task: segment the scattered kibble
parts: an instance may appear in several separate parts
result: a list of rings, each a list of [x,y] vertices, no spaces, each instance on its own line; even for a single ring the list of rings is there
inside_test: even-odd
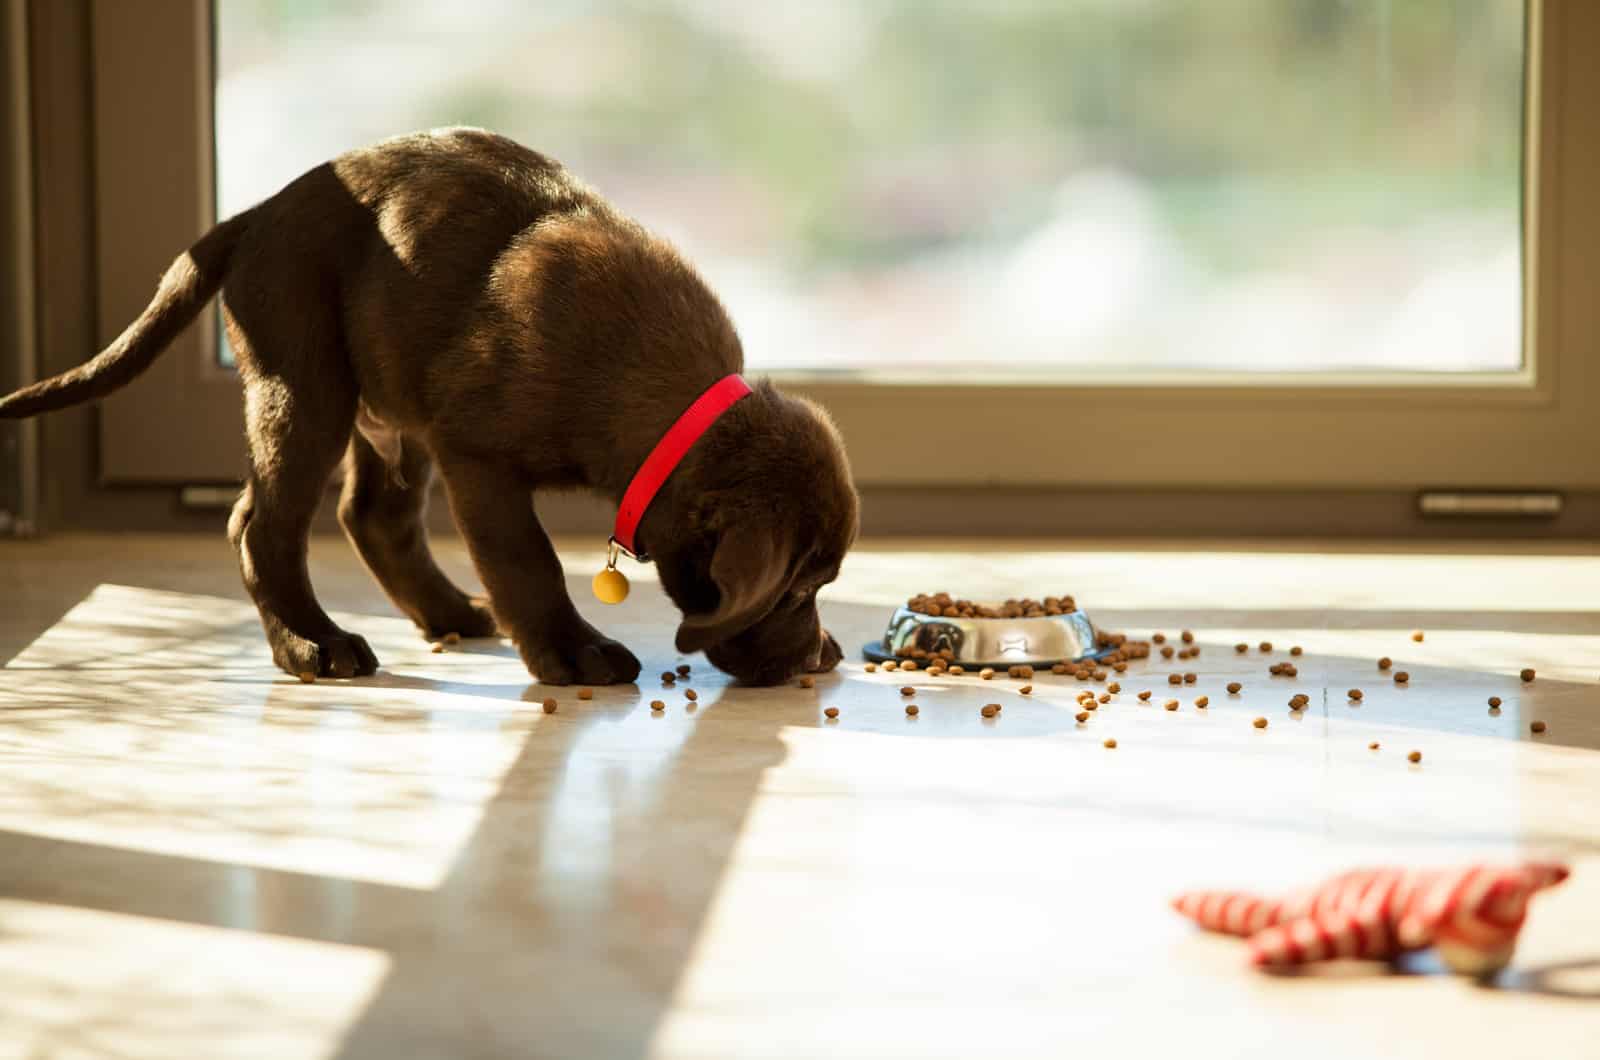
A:
[[[1025,685],[1018,689],[1020,695],[1029,695],[1033,690],[1033,685]]]
[[[1544,733],[1548,727],[1543,720],[1536,720],[1531,723],[1530,726],[1531,731],[1535,733]]]
[[[1165,634],[1162,632],[1155,632],[1151,638],[1152,642],[1159,645],[1165,643],[1167,639]]]
[[[914,660],[902,660],[899,667],[901,671],[914,672],[919,669],[918,663]]]
[[[1109,703],[1111,699],[1111,695],[1108,693],[1102,693],[1098,698],[1098,703],[1103,704]]]
[[[1112,683],[1107,686],[1107,692],[1111,694],[1119,694],[1121,691],[1121,687],[1119,683]]]
[[[1425,637],[1424,631],[1416,631],[1411,634],[1412,641],[1420,643],[1424,641]]]
[[[916,690],[913,686],[902,686],[900,690],[900,695],[908,697],[914,695]]]
[[[1113,665],[1113,670],[1118,673],[1125,673],[1128,667],[1126,662],[1119,661]]]
[[[1008,676],[1012,678],[1021,679],[1030,679],[1034,677],[1034,670],[1032,666],[1023,664],[1013,666],[1008,669]]]
[[[1108,738],[1103,741],[1103,746],[1108,749],[1115,749],[1118,745],[1116,739],[1112,738]]]
[[[1178,700],[1174,699],[1169,699],[1164,702],[1163,706],[1168,712],[1178,710],[1180,704]]]
[[[1153,693],[1149,690],[1145,690],[1137,693],[1137,698],[1142,701],[1148,701],[1151,697]]]
[[[677,676],[673,671],[665,671],[660,675],[660,679],[663,684],[671,685],[676,682]]]
[[[891,660],[885,663],[882,668],[886,672],[892,672],[898,670],[899,666],[898,661]]]
[[[1231,682],[1226,686],[1227,690],[1230,694],[1238,694],[1242,688],[1242,683],[1234,681],[1236,682]]]
[[[914,717],[918,715],[919,709],[915,703],[906,705],[905,712],[907,716]]]
[[[1526,668],[1520,671],[1520,678],[1525,683],[1530,683],[1535,680],[1536,672],[1533,668]]]
[[[1197,682],[1197,674],[1193,672],[1187,672],[1183,674],[1183,682],[1187,684],[1193,684]]]
[[[954,676],[959,676],[965,673],[965,668],[959,665],[956,665],[949,667],[949,673]]]
[[[443,638],[443,642],[448,645],[455,645],[460,643],[461,639],[461,635],[457,632],[447,632]]]
[[[1200,696],[1194,700],[1195,707],[1203,709],[1209,706],[1209,698],[1206,696]]]
[[[436,641],[431,644],[431,652],[436,654],[445,652],[445,644],[441,641]]]
[[[999,709],[993,704],[989,704],[982,707],[980,711],[981,715],[985,718],[991,718],[995,716]]]
[[[1234,649],[1238,654],[1244,654],[1248,652],[1249,648],[1248,644],[1243,642],[1235,644]]]
[[[1259,729],[1265,729],[1268,725],[1268,719],[1264,717],[1257,717],[1252,722],[1253,726]]]
[[[1380,745],[1377,741],[1368,744],[1368,750],[1379,750]]]
[[[652,711],[664,711],[666,707],[665,701],[660,700],[652,700],[649,705]]]
[[[1170,645],[1163,645],[1160,650],[1161,657],[1164,659],[1172,659],[1175,653],[1175,649]]]
[[[986,667],[980,670],[979,675],[982,680],[992,680],[995,675],[994,669]]]
[[[681,676],[687,676],[691,674],[692,668],[690,664],[684,663],[686,664],[679,664],[676,668],[677,674]]]
[[[1075,720],[1079,723],[1085,723],[1090,717],[1090,713],[1087,711],[1080,711],[1075,716]]]
[[[1398,684],[1405,684],[1409,682],[1409,673],[1405,671],[1396,671],[1393,676],[1394,682]]]
[[[839,714],[838,708],[834,707],[828,707],[824,709],[824,713],[827,718],[837,718]]]
[[[802,676],[799,680],[799,687],[806,689],[814,688],[814,677],[808,676]]]
[[[1378,660],[1377,664],[1379,671],[1388,671],[1393,665],[1392,660],[1388,657],[1383,657]]]
[[[1501,698],[1497,696],[1490,696],[1487,701],[1490,708],[1497,709],[1503,704]]]
[[[1419,750],[1412,750],[1407,756],[1408,761],[1414,764],[1421,762],[1423,756]]]
[[[1173,673],[1169,675],[1168,680],[1169,685],[1179,685],[1183,683],[1183,675],[1179,673]]]
[[[1188,630],[1181,631],[1180,638],[1184,644],[1192,644],[1195,639],[1194,634]]]
[[[1301,656],[1303,653],[1303,647],[1296,645],[1290,648],[1290,652],[1291,656]]]
[[[1302,694],[1297,694],[1288,701],[1288,705],[1295,710],[1303,709],[1309,702],[1309,696]]]
[[[581,688],[578,693],[578,698],[581,700],[592,700],[594,694],[592,688]]]
[[[1358,702],[1363,700],[1364,694],[1361,689],[1351,689],[1346,693],[1349,700]]]
[[[697,701],[697,692],[693,689],[686,689],[684,693],[686,699],[692,702]]]
[[[873,673],[877,671],[877,664],[868,662],[863,669],[868,673]]]
[[[542,703],[542,709],[545,714],[554,714],[557,709],[557,700],[553,698],[545,698]]]
[[[1264,641],[1259,644],[1260,653],[1270,653],[1273,649],[1271,642]]]

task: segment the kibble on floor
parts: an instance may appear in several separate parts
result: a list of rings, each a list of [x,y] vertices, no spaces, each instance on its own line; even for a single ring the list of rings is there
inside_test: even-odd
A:
[[[580,700],[593,700],[594,691],[590,688],[581,688],[577,694]]]

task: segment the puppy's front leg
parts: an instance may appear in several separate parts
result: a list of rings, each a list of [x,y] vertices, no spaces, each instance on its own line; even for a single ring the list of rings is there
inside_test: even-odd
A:
[[[438,455],[454,516],[466,539],[500,627],[510,634],[529,670],[545,684],[603,684],[632,682],[640,673],[640,663],[627,648],[596,631],[578,613],[567,592],[560,562],[532,507],[532,485],[518,470],[481,459]]]

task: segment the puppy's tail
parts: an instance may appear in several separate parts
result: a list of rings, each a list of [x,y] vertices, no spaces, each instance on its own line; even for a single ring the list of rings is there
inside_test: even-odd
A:
[[[163,277],[153,299],[141,315],[97,356],[73,369],[18,390],[0,400],[0,418],[21,418],[101,398],[128,384],[153,363],[220,288],[227,275],[232,254],[250,223],[254,209],[220,223],[174,261]]]

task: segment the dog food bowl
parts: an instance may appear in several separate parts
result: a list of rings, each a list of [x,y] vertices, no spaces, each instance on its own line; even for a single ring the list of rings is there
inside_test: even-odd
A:
[[[862,655],[872,663],[902,659],[901,649],[917,648],[932,654],[946,649],[954,653],[951,662],[967,667],[1051,666],[1059,662],[1099,659],[1116,650],[1097,646],[1096,631],[1085,612],[1029,618],[952,618],[920,613],[901,605],[891,616],[883,639],[865,644]]]

